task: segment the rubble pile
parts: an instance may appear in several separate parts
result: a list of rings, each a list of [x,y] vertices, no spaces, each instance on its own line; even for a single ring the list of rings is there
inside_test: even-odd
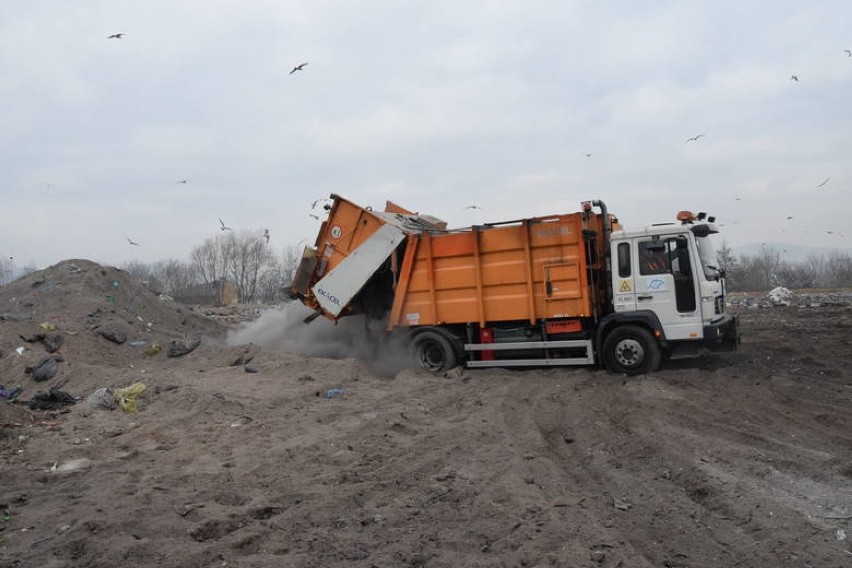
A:
[[[789,306],[803,308],[832,307],[847,307],[852,306],[852,290],[806,290],[792,291],[783,287],[777,287],[768,292],[740,292],[728,294],[728,302],[730,306],[739,308],[750,309],[778,307]]]

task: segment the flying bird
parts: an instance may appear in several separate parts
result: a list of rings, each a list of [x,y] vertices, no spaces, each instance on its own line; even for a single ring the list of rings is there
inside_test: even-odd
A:
[[[697,135],[689,138],[683,143],[687,143],[692,141],[696,141],[701,138],[706,136],[703,134],[699,134]]]
[[[591,152],[587,152],[586,154],[585,152],[585,156],[588,158],[590,158],[593,154]]]
[[[116,33],[108,36],[107,39],[122,39],[122,37],[126,34],[122,33]]]
[[[797,75],[793,74],[790,78],[792,81],[799,82],[799,77],[798,79]]]
[[[221,219],[221,218],[219,219],[221,226],[220,230],[222,231],[229,230],[229,231],[232,230],[229,226],[228,228]]]
[[[819,188],[820,188],[826,185],[828,182],[830,178],[827,178],[816,187]]]
[[[316,220],[319,220],[319,217],[317,215],[310,213],[308,215]]]
[[[262,238],[263,236],[266,240],[267,245],[269,242],[270,237],[268,229],[265,229],[264,228]]]
[[[127,236],[125,237],[129,244],[135,246],[140,246],[139,243],[135,242],[128,237]]]
[[[741,197],[737,197],[734,199],[738,201],[741,200]]]
[[[303,68],[308,64],[307,62],[296,66],[291,70],[289,74],[293,74],[294,72],[303,70]]]
[[[786,219],[788,220],[792,220],[793,218],[793,216],[787,216]]]
[[[178,184],[187,184],[188,182],[189,181],[185,179],[175,182]]]
[[[477,205],[471,205],[464,207],[464,209],[481,209],[481,207]]]
[[[852,50],[848,49],[844,49],[844,51],[847,55],[848,57],[852,57]]]

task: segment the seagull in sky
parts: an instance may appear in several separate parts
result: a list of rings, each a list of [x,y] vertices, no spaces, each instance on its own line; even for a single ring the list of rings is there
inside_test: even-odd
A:
[[[828,182],[830,178],[827,178],[816,187],[819,188],[820,188],[826,185]]]
[[[231,228],[226,226],[222,220],[221,218],[219,219],[221,226],[220,230],[223,231],[228,230],[228,231],[232,230]]]
[[[122,39],[122,37],[126,34],[122,33],[116,33],[108,36],[107,39]]]
[[[799,77],[798,79],[797,75],[793,74],[790,78],[792,81],[799,82]]]
[[[792,220],[793,218],[793,216],[787,216],[786,219],[788,220]]]
[[[848,57],[852,57],[852,50],[848,49],[844,49],[844,51],[847,55]]]
[[[688,143],[692,141],[696,141],[701,138],[706,136],[703,134],[699,134],[697,135],[686,139],[684,143]]]
[[[187,184],[188,182],[189,181],[185,179],[175,182],[178,184]]]
[[[477,205],[471,205],[464,207],[464,209],[481,209],[481,207]]]
[[[319,217],[317,215],[310,213],[308,215],[316,220],[319,220]]]
[[[135,242],[128,237],[127,236],[125,237],[129,244],[135,246],[140,246],[139,243]]]
[[[289,74],[292,74],[297,71],[302,71],[307,64],[308,66],[307,62],[296,66],[291,70]]]
[[[266,243],[268,244],[270,239],[269,230],[264,228],[262,237],[266,239]]]
[[[590,158],[593,154],[591,152],[587,152],[586,154],[585,152],[585,156],[588,158]]]

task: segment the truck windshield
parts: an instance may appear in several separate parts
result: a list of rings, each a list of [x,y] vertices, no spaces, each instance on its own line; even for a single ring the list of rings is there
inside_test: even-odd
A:
[[[706,236],[696,236],[695,240],[696,242],[699,256],[704,275],[707,280],[716,280],[720,275],[717,265],[716,250],[714,245],[710,238],[710,234]]]

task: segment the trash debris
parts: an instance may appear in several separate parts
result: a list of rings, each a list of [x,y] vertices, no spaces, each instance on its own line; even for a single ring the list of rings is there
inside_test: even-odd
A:
[[[248,364],[253,358],[253,356],[241,355],[229,364],[231,366],[238,366]]]
[[[101,328],[97,332],[100,336],[107,340],[117,344],[122,344],[126,342],[127,336],[124,332],[110,328]]]
[[[44,344],[45,348],[48,353],[54,353],[60,349],[64,342],[64,336],[59,333],[52,333],[45,336],[42,342]]]
[[[127,413],[133,413],[137,411],[137,399],[147,387],[145,383],[137,382],[125,387],[113,390],[113,396],[115,401],[122,410]]]
[[[11,402],[17,399],[20,395],[23,390],[20,385],[15,385],[17,386],[11,388],[7,390],[5,395],[7,400]]]
[[[201,339],[195,338],[187,342],[185,341],[174,340],[171,342],[167,353],[168,357],[177,357],[185,355],[191,352],[201,344]]]
[[[144,349],[144,353],[147,355],[151,356],[155,355],[160,352],[162,348],[159,344],[155,343],[154,343]]]
[[[87,398],[87,402],[90,407],[94,409],[113,410],[116,408],[116,401],[113,393],[108,387],[103,387],[96,390]]]
[[[106,298],[106,302],[110,304],[115,305],[116,302],[114,297],[111,295],[106,295],[105,298]]]
[[[844,541],[848,538],[847,537],[846,531],[842,528],[838,528],[837,530],[836,528],[836,540],[840,541]]]
[[[793,295],[791,291],[784,287],[780,286],[771,290],[768,294],[769,301],[774,306],[789,306]]]
[[[132,347],[136,347],[136,348],[144,346],[146,342],[143,340],[136,340],[129,343]]]
[[[21,347],[23,346],[16,348],[15,351],[19,356],[23,355],[24,351],[25,351],[25,347]]]
[[[247,373],[260,373],[259,369],[253,366],[247,365],[244,366],[244,371]]]
[[[466,373],[466,369],[462,366],[457,366],[445,372],[444,378],[451,379],[457,379],[466,382],[470,380],[470,375]]]
[[[43,329],[43,330],[48,332],[52,332],[56,330],[56,326],[53,324],[48,322],[44,322],[40,324],[39,323],[39,328]]]
[[[613,507],[619,510],[625,511],[629,510],[632,504],[624,500],[621,500],[617,498],[613,498]]]
[[[344,389],[340,388],[329,388],[326,392],[326,398],[329,399],[345,394],[345,393]]]
[[[64,361],[64,358],[60,356],[50,356],[42,359],[38,364],[33,367],[29,367],[25,368],[25,372],[31,373],[34,381],[41,382],[51,379],[56,376],[58,369],[58,363]]]
[[[49,392],[45,393],[41,391],[32,396],[28,403],[28,407],[33,410],[55,410],[63,406],[76,404],[76,400],[71,394],[53,387]]]

